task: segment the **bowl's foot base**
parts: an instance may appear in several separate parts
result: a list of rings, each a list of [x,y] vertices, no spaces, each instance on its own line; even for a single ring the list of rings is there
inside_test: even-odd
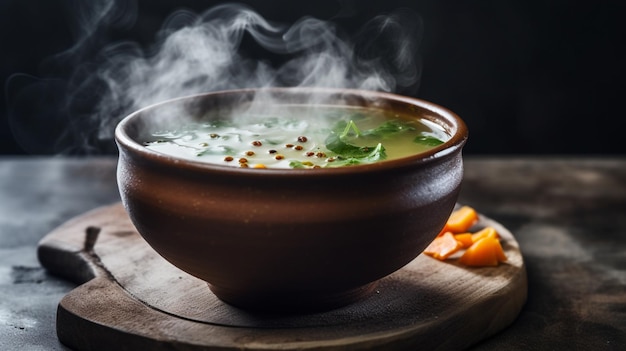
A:
[[[356,288],[338,292],[314,292],[310,293],[296,292],[251,293],[247,291],[237,291],[208,284],[211,291],[221,300],[226,303],[235,307],[253,312],[260,313],[280,314],[309,313],[322,312],[345,306],[361,300],[372,293],[378,284],[378,282],[373,282]]]

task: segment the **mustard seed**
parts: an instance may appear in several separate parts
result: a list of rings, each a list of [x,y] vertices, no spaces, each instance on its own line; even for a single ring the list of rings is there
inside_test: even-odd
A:
[[[251,144],[254,146],[258,146],[256,147],[262,146],[262,142],[261,141],[255,140],[254,142],[253,140]]]
[[[233,161],[234,158],[231,156],[226,156],[224,159],[224,161],[229,162]]]
[[[303,146],[299,145],[296,145],[294,148],[294,149],[299,151],[303,149]]]
[[[249,161],[245,158],[241,158],[238,160],[240,164],[243,164],[248,162]]]
[[[280,160],[284,159],[284,155],[280,154],[277,154],[275,157],[276,160]]]

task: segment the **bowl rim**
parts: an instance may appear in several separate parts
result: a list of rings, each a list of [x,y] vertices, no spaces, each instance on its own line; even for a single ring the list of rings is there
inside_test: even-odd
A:
[[[434,162],[462,150],[468,138],[468,129],[465,123],[457,114],[442,106],[423,99],[386,92],[356,89],[336,88],[301,87],[270,87],[268,88],[250,88],[223,90],[207,92],[173,98],[149,105],[135,111],[124,117],[117,123],[114,133],[115,141],[120,152],[122,148],[129,152],[144,159],[158,164],[173,166],[177,168],[203,172],[215,172],[232,175],[281,176],[319,177],[321,175],[337,175],[369,173],[415,166]],[[276,168],[256,169],[219,165],[202,161],[196,161],[166,154],[147,148],[135,140],[128,134],[127,129],[132,122],[146,111],[177,102],[226,94],[248,94],[260,91],[274,93],[298,93],[351,94],[356,96],[377,98],[416,106],[429,111],[434,115],[443,118],[452,125],[453,132],[448,140],[442,144],[416,154],[405,157],[352,166],[311,169],[292,169]]]

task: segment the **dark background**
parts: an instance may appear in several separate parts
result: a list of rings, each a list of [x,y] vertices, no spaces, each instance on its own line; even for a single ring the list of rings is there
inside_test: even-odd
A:
[[[419,49],[423,71],[418,87],[405,93],[446,106],[464,118],[470,129],[470,139],[465,150],[466,154],[542,154],[575,155],[580,154],[625,155],[626,151],[624,133],[621,127],[625,115],[623,105],[626,82],[625,31],[626,0],[575,1],[559,0],[491,1],[447,0],[415,1],[281,1],[245,1],[268,20],[291,23],[305,15],[332,20],[349,32],[376,15],[401,7],[408,7],[419,13],[424,23],[424,35]],[[72,61],[60,65],[56,55],[70,49],[82,35],[76,24],[83,17],[75,10],[79,0],[0,0],[0,79],[3,83],[3,97],[0,101],[0,154],[56,154],[61,150],[53,146],[58,131],[74,124],[70,116],[60,113],[64,82],[71,74]],[[123,2],[130,13],[136,10],[137,17],[118,21],[118,25],[107,28],[99,28],[81,58],[121,39],[150,44],[164,20],[175,10],[185,8],[200,12],[220,2],[193,0],[138,0],[135,8],[130,1]],[[23,88],[34,89],[31,115],[23,112],[17,117],[12,112],[16,92]],[[113,153],[113,145],[87,150],[73,149],[76,154]],[[31,128],[38,142],[18,142],[22,134]],[[32,83],[42,79],[54,83],[39,91]],[[43,113],[36,106],[50,106],[49,113]],[[105,5],[108,1],[93,1]]]

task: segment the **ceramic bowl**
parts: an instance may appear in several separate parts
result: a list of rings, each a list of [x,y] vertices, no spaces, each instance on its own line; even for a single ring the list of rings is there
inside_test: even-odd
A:
[[[417,257],[440,231],[456,203],[463,175],[462,149],[467,139],[468,131],[463,121],[449,110],[423,100],[373,91],[296,88],[276,88],[261,91],[272,98],[272,104],[306,105],[322,103],[339,107],[356,106],[383,108],[429,120],[445,129],[451,139],[429,151],[409,157],[370,164],[337,168],[307,169],[248,169],[215,165],[166,155],[146,148],[143,141],[163,124],[180,123],[185,118],[205,118],[213,112],[251,104],[259,89],[214,92],[167,101],[140,110],[124,118],[117,126],[115,136],[119,151],[117,179],[123,204],[136,229],[152,248],[173,265],[206,282],[213,294],[226,303],[245,309],[278,312],[320,311],[352,303],[373,293],[378,280],[398,270]]]

